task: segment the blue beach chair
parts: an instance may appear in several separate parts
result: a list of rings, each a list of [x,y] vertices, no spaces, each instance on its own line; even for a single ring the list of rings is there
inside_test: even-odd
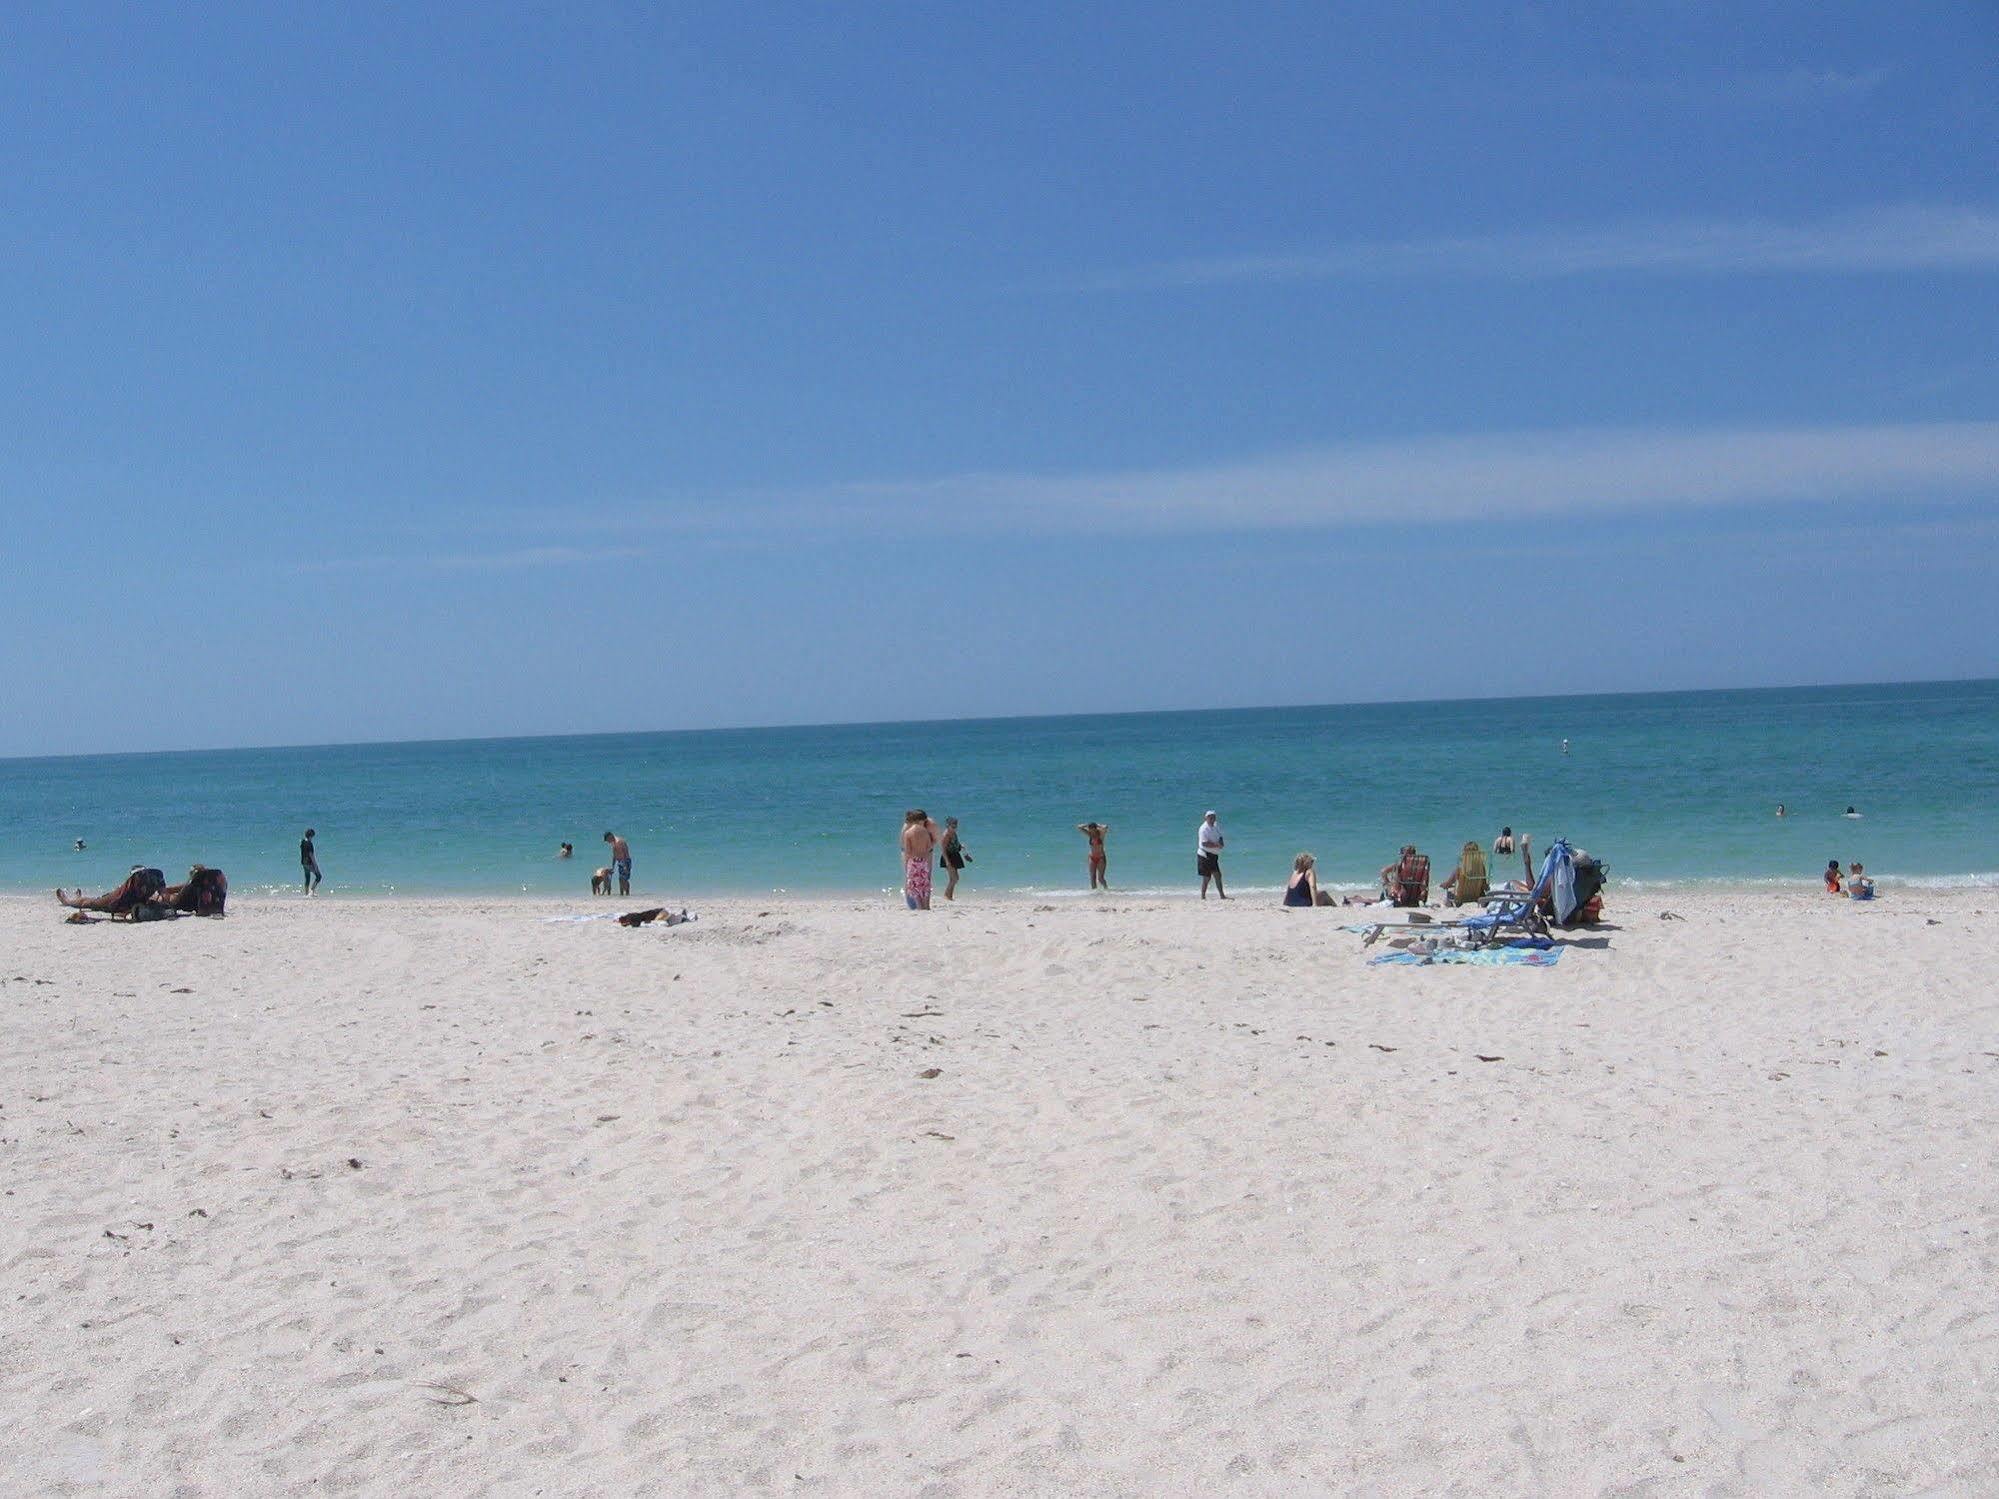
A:
[[[1505,934],[1546,937],[1550,925],[1544,905],[1552,905],[1556,924],[1565,924],[1576,909],[1574,852],[1566,840],[1557,837],[1548,849],[1535,884],[1530,891],[1504,890],[1487,893],[1483,901],[1484,911],[1458,924],[1463,932],[1474,939],[1475,945],[1488,945]]]
[[[1370,930],[1363,945],[1372,945],[1389,926],[1430,936],[1449,935],[1468,947],[1485,947],[1512,937],[1546,937],[1550,926],[1547,908],[1552,907],[1555,925],[1565,925],[1582,903],[1577,899],[1575,854],[1566,839],[1558,838],[1550,845],[1532,889],[1491,891],[1483,897],[1483,911],[1454,921],[1412,925],[1405,923],[1378,923]]]

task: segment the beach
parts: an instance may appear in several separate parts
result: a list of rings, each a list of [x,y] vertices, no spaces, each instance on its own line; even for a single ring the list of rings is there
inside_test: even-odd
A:
[[[974,900],[923,917],[876,898],[699,903],[693,925],[621,929],[585,900],[237,900],[225,920],[66,927],[50,899],[0,899],[0,1267],[0,1493],[234,1495],[320,1490],[361,1494],[1984,1493],[1999,1485],[1999,1312],[1992,1307],[1999,1128],[1999,891],[1892,891],[1868,907],[1810,894],[1612,888],[1608,922],[1545,969],[1369,967],[1347,912],[1178,899]]]

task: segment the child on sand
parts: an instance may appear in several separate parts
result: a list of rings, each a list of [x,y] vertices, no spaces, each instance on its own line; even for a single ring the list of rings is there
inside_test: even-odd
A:
[[[1836,895],[1844,894],[1839,860],[1835,859],[1830,860],[1824,874],[1825,891],[1829,894]]]

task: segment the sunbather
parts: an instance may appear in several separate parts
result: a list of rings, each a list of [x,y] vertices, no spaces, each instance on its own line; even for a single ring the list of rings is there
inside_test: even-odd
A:
[[[1468,841],[1463,845],[1457,865],[1441,886],[1448,903],[1455,906],[1472,904],[1478,901],[1490,887],[1484,851],[1476,841]]]
[[[224,916],[229,883],[222,871],[197,864],[190,868],[188,880],[183,884],[166,888],[158,898],[159,903],[177,912],[202,916]]]
[[[1385,898],[1402,907],[1417,907],[1426,903],[1429,893],[1430,871],[1429,859],[1417,851],[1414,845],[1404,845],[1396,862],[1383,867],[1380,873],[1381,887]]]
[[[1282,904],[1287,907],[1312,907],[1320,903],[1314,856],[1308,852],[1301,852],[1295,857],[1293,873],[1283,892]]]
[[[128,915],[137,907],[154,901],[166,888],[163,874],[157,869],[135,865],[124,882],[113,890],[98,897],[85,897],[80,888],[72,898],[58,886],[56,896],[61,905],[75,909],[114,915]]]

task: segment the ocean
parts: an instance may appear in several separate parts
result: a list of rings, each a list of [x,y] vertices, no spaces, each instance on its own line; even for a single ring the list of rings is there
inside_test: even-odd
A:
[[[1815,883],[1828,858],[1862,861],[1886,882],[1999,885],[1999,681],[1386,704],[359,745],[0,760],[0,889],[109,888],[136,862],[178,874],[196,860],[225,869],[236,892],[296,888],[300,832],[314,826],[327,894],[587,892],[590,870],[609,861],[600,835],[615,829],[633,844],[636,892],[671,899],[706,894],[892,892],[901,881],[895,844],[906,807],[958,816],[972,861],[963,892],[1081,893],[1086,882],[1081,820],[1108,822],[1111,880],[1119,891],[1192,891],[1195,826],[1215,808],[1228,839],[1224,876],[1244,894],[1276,889],[1300,849],[1315,852],[1327,883],[1359,886],[1412,840],[1444,871],[1468,838],[1488,845],[1503,824],[1544,843],[1559,834],[1604,859],[1616,880]]]

